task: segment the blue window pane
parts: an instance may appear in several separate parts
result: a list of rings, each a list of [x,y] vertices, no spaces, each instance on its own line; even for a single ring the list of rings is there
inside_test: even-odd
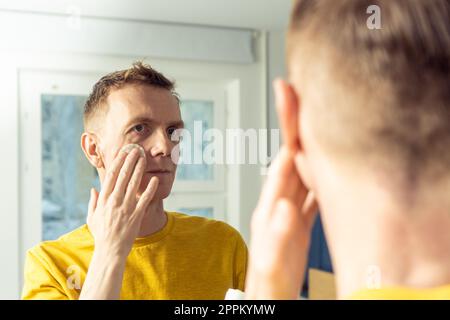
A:
[[[191,215],[204,217],[207,218],[213,218],[213,208],[209,207],[205,207],[201,208],[181,208],[177,210],[179,212]]]
[[[42,204],[43,240],[55,239],[61,235],[85,223],[90,188],[93,186],[99,189],[99,182],[96,169],[92,167],[86,159],[80,147],[80,136],[83,131],[82,112],[86,97],[82,96],[62,95],[41,95],[42,123]]]
[[[213,103],[212,101],[190,100],[183,100],[180,105],[182,118],[185,124],[185,129],[189,131],[191,136],[191,147],[185,144],[190,142],[186,139],[181,142],[181,149],[191,150],[190,160],[194,163],[194,154],[202,155],[207,145],[200,136],[194,139],[194,128],[195,122],[201,121],[201,127],[203,134],[206,130],[214,127],[214,116]],[[214,174],[213,165],[203,164],[180,164],[178,167],[176,176],[177,180],[198,180],[202,181],[214,179]]]

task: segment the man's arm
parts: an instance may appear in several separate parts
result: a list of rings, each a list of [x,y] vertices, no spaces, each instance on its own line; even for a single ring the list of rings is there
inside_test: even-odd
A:
[[[89,203],[88,226],[94,238],[95,246],[91,262],[80,295],[79,299],[119,299],[125,267],[127,257],[138,234],[143,216],[154,195],[158,185],[158,179],[153,177],[141,197],[137,200],[137,193],[146,165],[145,156],[140,155],[139,151],[135,147],[128,154],[124,151],[119,152],[111,167],[108,171],[102,186],[102,190],[99,195],[95,190],[91,190],[91,198]]]
[[[126,257],[117,256],[111,255],[99,249],[94,251],[84,283],[79,298],[80,300],[85,299],[109,300],[113,299],[116,300],[120,298],[123,276],[125,269]]]

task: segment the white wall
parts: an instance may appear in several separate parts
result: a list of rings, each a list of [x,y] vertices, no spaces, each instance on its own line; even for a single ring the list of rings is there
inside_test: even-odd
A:
[[[263,30],[281,29],[285,26],[290,9],[293,0],[162,0],[54,0],[0,0],[0,8],[18,11],[29,11],[58,14],[81,14],[85,16],[108,18],[116,18],[146,21],[159,21],[172,23],[217,26]]]
[[[275,99],[272,84],[273,80],[279,77],[286,78],[287,76],[285,58],[285,31],[276,30],[268,32],[267,49],[267,68],[268,78],[267,82],[268,106],[268,129],[278,129],[279,127],[275,106]]]
[[[17,72],[13,65],[9,64],[0,53],[0,58],[3,78],[0,82],[1,87],[0,94],[0,110],[1,114],[0,119],[0,144],[2,147],[2,154],[0,162],[1,177],[0,182],[0,226],[0,299],[13,299],[17,297],[19,289],[16,285],[20,278],[19,257],[20,253],[19,251],[20,243],[18,238],[19,228],[19,201],[18,197],[19,185],[19,180],[17,176],[19,169],[18,155],[19,151],[18,120],[17,81]]]

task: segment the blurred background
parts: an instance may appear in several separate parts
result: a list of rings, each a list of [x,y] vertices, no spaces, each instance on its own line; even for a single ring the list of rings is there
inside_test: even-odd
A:
[[[101,76],[112,71],[129,67],[133,61],[142,60],[177,82],[176,91],[180,94],[182,115],[187,127],[193,126],[194,121],[201,120],[204,128],[276,129],[278,125],[274,108],[271,81],[278,76],[285,76],[284,37],[292,0],[159,0],[13,0],[0,0],[0,137],[2,145],[0,192],[0,250],[0,299],[16,299],[20,295],[25,251],[42,240],[52,240],[84,223],[90,186],[99,187],[97,173],[85,159],[79,146],[82,123],[82,107],[93,85]],[[179,168],[173,192],[165,203],[167,209],[226,221],[240,231],[248,244],[250,219],[264,178],[262,166],[258,164],[236,165],[184,165]],[[331,267],[321,225],[316,223],[309,265],[330,271]],[[201,150],[205,145],[193,146]],[[267,151],[270,155],[270,140]]]

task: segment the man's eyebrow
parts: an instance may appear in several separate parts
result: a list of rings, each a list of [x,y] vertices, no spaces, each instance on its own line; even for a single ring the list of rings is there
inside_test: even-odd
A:
[[[134,118],[133,118],[129,121],[127,123],[124,127],[127,128],[133,124],[140,123],[157,124],[157,120],[156,122],[154,119],[144,116],[138,116]],[[168,126],[172,126],[182,128],[184,127],[184,122],[181,120],[175,120],[177,121],[172,121],[167,124]]]
[[[157,122],[153,119],[145,116],[137,116],[128,121],[124,126],[126,128],[128,128],[130,125],[138,123],[145,123],[154,124]]]
[[[169,124],[167,125],[180,128],[184,128],[184,121],[180,120],[179,121],[169,122]]]

